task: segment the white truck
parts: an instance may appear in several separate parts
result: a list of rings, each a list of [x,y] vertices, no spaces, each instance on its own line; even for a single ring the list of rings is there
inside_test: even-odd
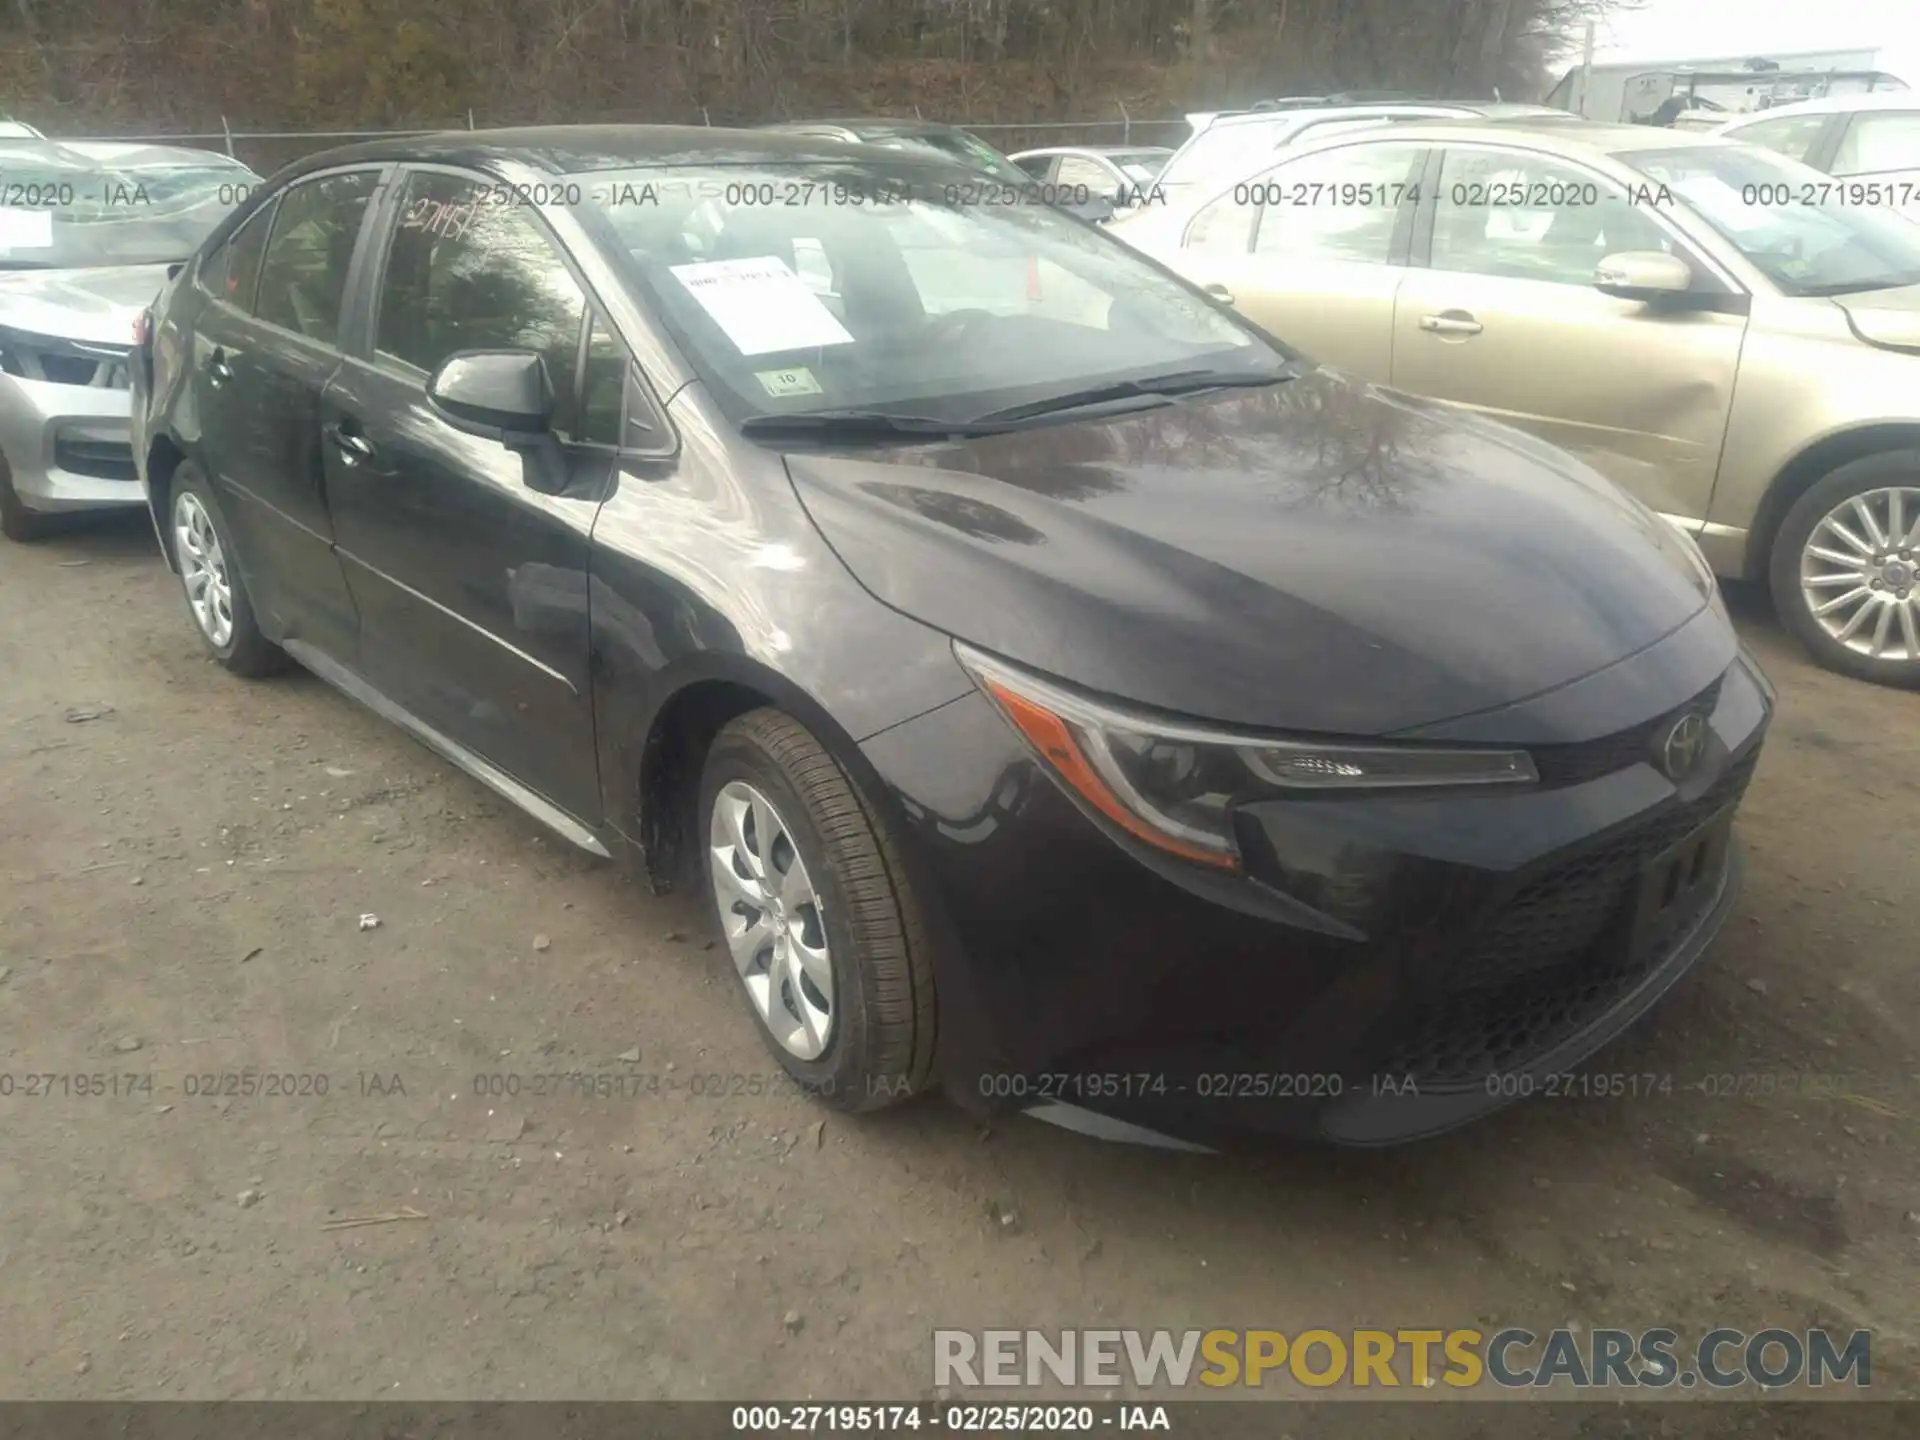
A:
[[[1721,119],[1805,100],[1907,88],[1905,81],[1886,71],[1880,49],[1852,49],[1661,61],[1616,61],[1571,67],[1547,95],[1543,103],[1602,122],[1670,124],[1688,112],[1717,114]]]

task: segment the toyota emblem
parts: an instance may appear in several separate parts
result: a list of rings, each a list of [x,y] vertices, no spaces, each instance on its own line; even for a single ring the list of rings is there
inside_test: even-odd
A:
[[[1658,753],[1662,768],[1669,778],[1676,781],[1682,780],[1694,770],[1704,752],[1707,730],[1706,719],[1699,712],[1688,712],[1675,721],[1661,743]]]

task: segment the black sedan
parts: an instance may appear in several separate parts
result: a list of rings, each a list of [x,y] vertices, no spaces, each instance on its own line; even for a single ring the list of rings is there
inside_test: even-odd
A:
[[[1320,369],[1125,246],[1044,204],[969,204],[966,172],[938,159],[761,132],[569,127],[388,141],[318,155],[279,175],[217,231],[157,301],[135,362],[135,443],[155,523],[202,641],[228,671],[262,677],[294,660],[366,703],[579,846],[633,862],[657,885],[705,886],[747,1008],[787,1072],[830,1104],[868,1110],[937,1084],[979,1110],[1019,1108],[1091,1133],[1212,1143],[1256,1131],[1372,1145],[1445,1130],[1547,1085],[1637,1018],[1695,962],[1729,913],[1739,868],[1730,830],[1773,707],[1690,540],[1572,459],[1524,436]]]

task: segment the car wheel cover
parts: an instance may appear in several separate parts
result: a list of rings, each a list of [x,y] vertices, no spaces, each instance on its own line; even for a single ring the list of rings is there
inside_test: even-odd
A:
[[[713,803],[709,839],[712,886],[726,941],[749,997],[773,1038],[794,1058],[811,1062],[823,1056],[833,1040],[836,1005],[835,968],[825,929],[823,906],[787,824],[763,792],[737,779],[722,786]]]
[[[225,554],[209,512],[198,497],[190,491],[181,493],[173,506],[177,557],[189,605],[204,636],[215,648],[224,648],[233,638],[232,594]]]
[[[1860,492],[1841,501],[1815,524],[1803,549],[1800,564],[1800,590],[1811,616],[1829,638],[1868,659],[1920,664],[1920,486],[1891,486]]]

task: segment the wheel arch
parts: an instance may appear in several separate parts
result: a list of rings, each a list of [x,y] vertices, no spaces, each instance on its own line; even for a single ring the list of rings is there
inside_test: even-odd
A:
[[[148,448],[145,463],[147,505],[157,535],[160,540],[164,562],[170,570],[177,570],[172,544],[167,543],[167,518],[175,475],[179,467],[187,458],[185,452],[164,433],[154,437]]]
[[[1782,524],[1802,494],[1838,467],[1870,455],[1920,447],[1920,422],[1885,422],[1866,425],[1823,436],[1800,451],[1780,471],[1766,491],[1749,533],[1742,578],[1750,579],[1767,576],[1772,550]]]
[[[729,721],[754,709],[769,707],[783,711],[807,727],[852,778],[858,789],[876,804],[885,790],[854,738],[833,717],[827,708],[788,678],[746,656],[710,657],[679,676],[646,725],[629,791],[638,843],[648,881],[656,890],[675,890],[698,882],[698,870],[691,862],[703,763],[714,739]]]

